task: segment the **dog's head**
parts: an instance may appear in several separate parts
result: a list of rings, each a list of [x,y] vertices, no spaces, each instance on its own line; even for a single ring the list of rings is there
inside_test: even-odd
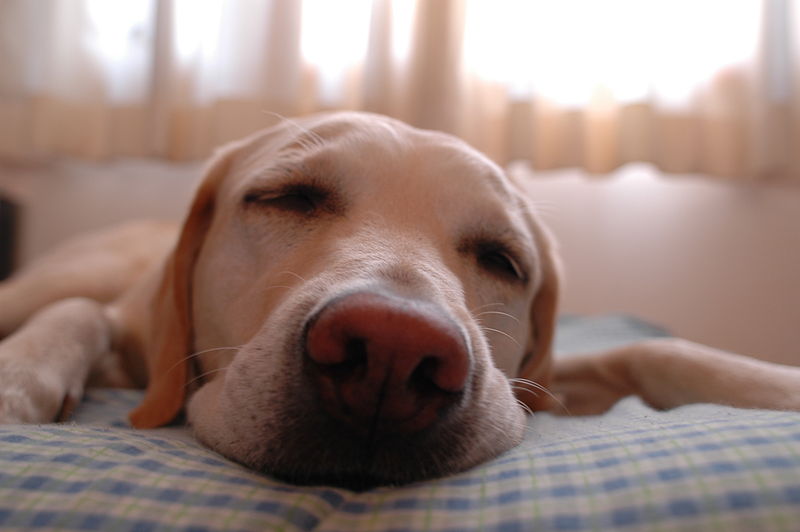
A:
[[[355,487],[406,482],[461,471],[519,444],[526,426],[523,403],[534,410],[549,407],[548,396],[515,377],[548,385],[558,281],[550,241],[520,189],[494,164],[453,136],[419,130],[377,115],[342,113],[286,122],[225,148],[212,163],[186,221],[179,242],[168,261],[155,304],[149,387],[143,404],[131,414],[134,425],[147,428],[170,422],[183,408],[189,381],[200,386],[188,399],[187,416],[198,438],[220,453],[256,469],[300,483],[319,482]]]

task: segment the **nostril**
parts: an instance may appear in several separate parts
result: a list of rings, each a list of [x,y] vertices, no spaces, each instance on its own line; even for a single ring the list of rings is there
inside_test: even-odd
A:
[[[423,358],[419,364],[414,370],[410,376],[408,382],[409,387],[418,393],[425,395],[439,393],[443,391],[441,387],[436,384],[436,375],[441,365],[440,360],[434,356],[428,356]]]
[[[342,380],[350,378],[362,378],[367,368],[367,342],[364,338],[354,337],[344,341],[341,356],[334,361],[323,362],[319,360],[315,361],[319,371],[336,380]]]
[[[345,361],[342,363],[349,367],[365,365],[367,360],[367,342],[364,338],[356,337],[348,339],[345,343]]]
[[[319,372],[335,380],[342,380],[354,378],[361,379],[367,371],[367,339],[358,337],[346,338],[341,344],[337,353],[326,356],[319,356],[321,350],[317,349],[313,349],[311,355],[311,359]]]

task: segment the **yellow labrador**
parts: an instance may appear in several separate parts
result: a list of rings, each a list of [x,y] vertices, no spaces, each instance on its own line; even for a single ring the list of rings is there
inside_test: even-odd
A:
[[[0,422],[48,422],[79,400],[87,379],[147,387],[144,401],[129,417],[136,428],[168,425],[184,412],[197,438],[220,453],[256,469],[299,483],[320,482],[355,487],[408,482],[461,471],[518,445],[525,431],[526,410],[551,409],[555,404],[548,388],[562,399],[562,408],[574,413],[602,412],[621,397],[636,393],[656,407],[670,407],[696,400],[749,406],[797,409],[800,372],[675,340],[658,340],[553,364],[551,353],[558,288],[557,262],[551,240],[521,189],[497,166],[455,138],[370,114],[340,113],[286,122],[224,148],[212,161],[181,230],[155,224],[133,225],[77,242],[0,286],[0,333],[10,334],[0,346]]]

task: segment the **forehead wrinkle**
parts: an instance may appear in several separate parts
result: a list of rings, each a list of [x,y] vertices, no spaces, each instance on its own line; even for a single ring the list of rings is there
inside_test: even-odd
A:
[[[460,139],[436,132],[422,131],[423,138],[428,141],[418,146],[418,150],[432,155],[433,159],[442,171],[459,176],[455,184],[463,188],[466,176],[475,176],[471,181],[488,184],[492,192],[497,193],[499,199],[505,202],[510,201],[514,195],[512,188],[505,175],[504,171],[483,154],[477,151]]]
[[[516,207],[516,195],[504,173],[492,163],[488,167],[484,166],[480,171],[483,181],[487,182],[494,192],[498,194],[508,209],[513,203]]]
[[[313,168],[322,168],[336,174],[354,173],[361,169],[368,169],[363,156],[369,155],[371,166],[378,162],[380,166],[389,165],[396,166],[396,162],[401,159],[410,143],[408,135],[404,135],[394,123],[380,120],[361,123],[361,127],[347,128],[348,121],[339,122],[333,121],[320,123],[289,142],[278,151],[279,157],[285,157],[287,161]]]
[[[381,149],[385,154],[389,154],[402,151],[403,147],[408,145],[409,141],[415,130],[403,123],[389,118],[376,115],[368,119],[358,116],[347,116],[328,119],[324,118],[306,129],[301,134],[294,137],[287,147],[307,151],[311,151],[334,147],[343,150],[368,147]]]
[[[256,171],[254,179],[260,178],[267,179],[274,178],[278,175],[293,174],[305,174],[311,177],[323,178],[329,175],[340,175],[343,169],[338,162],[339,158],[330,155],[334,150],[330,143],[313,145],[313,147],[300,148],[296,143],[292,142],[279,149],[269,165]]]
[[[241,158],[238,165],[243,173],[253,176],[252,179],[267,179],[274,176],[276,170],[282,167],[296,170],[304,166],[313,167],[315,162],[312,158],[329,147],[340,135],[341,131],[330,126],[336,126],[336,122],[324,122],[306,127],[295,121],[287,121],[283,126],[282,141],[277,144],[257,146],[255,150]]]

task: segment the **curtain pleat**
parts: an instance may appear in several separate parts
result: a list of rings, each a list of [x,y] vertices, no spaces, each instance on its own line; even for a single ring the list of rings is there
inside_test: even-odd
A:
[[[66,155],[89,159],[141,155],[188,161],[206,157],[216,146],[276,122],[279,118],[335,109],[360,109],[394,116],[418,126],[457,134],[501,163],[522,159],[541,169],[580,167],[592,173],[606,173],[631,161],[647,161],[670,173],[698,173],[743,180],[800,180],[800,12],[795,0],[773,0],[699,3],[686,1],[572,0],[553,2],[498,0],[129,0],[0,0],[0,158],[23,159]],[[673,13],[677,25],[668,34],[659,24],[665,13]]]

